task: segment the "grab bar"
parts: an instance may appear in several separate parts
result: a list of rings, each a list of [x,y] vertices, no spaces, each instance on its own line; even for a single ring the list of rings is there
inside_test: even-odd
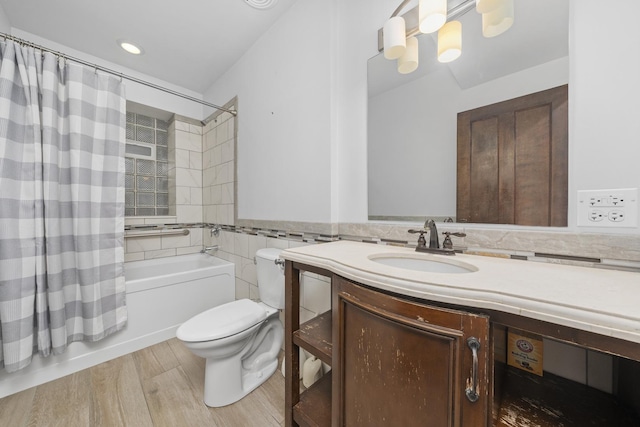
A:
[[[186,229],[169,229],[157,230],[139,231],[135,231],[131,232],[130,230],[125,231],[125,238],[138,237],[166,236],[171,235],[181,235],[186,236],[190,234],[190,230],[185,228]]]

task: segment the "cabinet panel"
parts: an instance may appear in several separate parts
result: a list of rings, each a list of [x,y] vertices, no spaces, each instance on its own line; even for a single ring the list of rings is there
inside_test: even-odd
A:
[[[486,316],[435,307],[401,299],[365,288],[338,277],[334,277],[334,332],[333,363],[333,425],[348,426],[485,426],[488,418],[488,398],[489,322]],[[473,336],[481,342],[476,373],[478,400],[470,403],[465,393],[466,387],[471,387],[473,364],[472,353],[466,340]]]

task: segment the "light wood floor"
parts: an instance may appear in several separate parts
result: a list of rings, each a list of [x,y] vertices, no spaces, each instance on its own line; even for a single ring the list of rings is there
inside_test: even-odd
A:
[[[178,427],[220,426],[237,427],[279,427],[284,425],[284,380],[279,370],[264,384],[237,403],[221,408],[209,408],[203,403],[204,371],[204,360],[192,354],[176,338],[65,377],[0,399],[0,425],[15,427],[55,426],[70,427],[124,426],[129,427],[163,426]]]

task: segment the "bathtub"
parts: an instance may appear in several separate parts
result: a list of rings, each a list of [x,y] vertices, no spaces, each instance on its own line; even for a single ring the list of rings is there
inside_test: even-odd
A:
[[[35,355],[30,366],[11,375],[0,370],[0,398],[127,354],[174,337],[178,325],[206,309],[235,300],[235,268],[233,263],[204,254],[193,254],[125,263],[126,295],[128,321],[125,328],[98,342],[72,342],[64,354],[43,358]]]

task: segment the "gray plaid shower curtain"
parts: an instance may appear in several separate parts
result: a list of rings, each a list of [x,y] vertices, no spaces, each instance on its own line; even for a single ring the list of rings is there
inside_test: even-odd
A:
[[[7,40],[0,42],[0,364],[9,373],[28,366],[35,351],[44,356],[62,353],[72,341],[96,341],[122,328],[126,322],[124,267],[124,171],[125,109],[124,86],[120,79],[27,46]]]

